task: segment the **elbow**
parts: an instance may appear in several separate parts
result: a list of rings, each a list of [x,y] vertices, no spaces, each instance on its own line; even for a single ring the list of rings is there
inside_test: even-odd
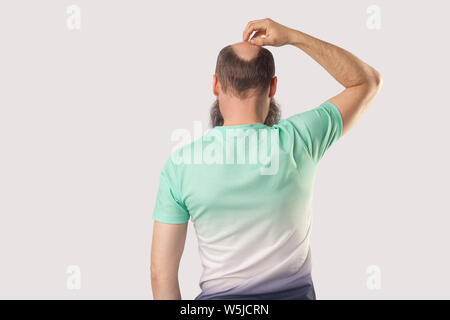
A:
[[[383,84],[383,79],[380,73],[376,70],[372,68],[370,68],[368,72],[366,74],[365,80],[361,83],[360,87],[364,91],[364,95],[371,98],[371,99],[375,97],[379,92]]]
[[[378,71],[374,70],[375,71],[374,80],[375,85],[379,90],[382,87],[383,83],[383,79],[382,75]]]
[[[371,89],[378,93],[381,88],[383,84],[383,79],[381,73],[374,69],[372,69],[369,77],[368,80],[367,80]]]

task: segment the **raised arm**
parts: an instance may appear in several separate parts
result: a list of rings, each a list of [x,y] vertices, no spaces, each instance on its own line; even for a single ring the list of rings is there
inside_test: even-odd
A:
[[[328,100],[330,102],[337,106],[342,116],[343,122],[343,135],[352,128],[375,98],[381,87],[382,83],[382,78],[379,72],[349,52],[334,45],[318,39],[299,31],[284,26],[270,19],[264,19],[249,22],[244,31],[243,36],[244,41],[250,40],[250,42],[257,45],[265,45],[280,46],[288,44],[293,45],[305,52],[317,62],[337,80],[345,88],[342,92]],[[256,31],[252,38],[250,39],[251,34]]]
[[[155,221],[154,225],[151,255],[151,281],[154,300],[181,300],[178,278],[178,271],[179,265],[184,248],[187,230],[187,223],[179,224],[168,224]]]

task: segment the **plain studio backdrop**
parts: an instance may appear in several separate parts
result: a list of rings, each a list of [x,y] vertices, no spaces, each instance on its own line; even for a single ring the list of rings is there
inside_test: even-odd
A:
[[[338,298],[449,298],[450,243],[449,169],[449,53],[448,38],[450,4],[446,1],[143,1],[79,0],[30,1],[9,0],[0,3],[0,297],[8,298],[152,298],[149,269],[153,210],[161,169],[177,141],[170,140],[174,130],[183,128],[193,133],[194,121],[201,121],[204,130],[208,129],[208,112],[213,99],[211,83],[218,51],[224,46],[241,40],[242,31],[248,21],[267,17],[347,49],[380,71],[385,79],[381,93],[356,127],[330,148],[320,164],[315,187],[312,242],[314,282],[319,299]],[[279,82],[277,96],[284,117],[313,108],[340,91],[342,87],[306,54],[293,47],[269,48],[274,54]],[[183,298],[192,299],[200,292],[198,282],[201,270],[194,230],[190,222],[185,250],[180,269],[180,284]]]

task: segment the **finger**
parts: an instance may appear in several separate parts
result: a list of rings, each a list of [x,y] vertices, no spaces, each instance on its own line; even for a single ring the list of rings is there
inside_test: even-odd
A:
[[[266,31],[258,31],[254,33],[254,34],[250,39],[250,43],[261,46],[267,44],[268,44],[267,41]]]
[[[243,40],[245,41],[249,40],[250,35],[255,31],[265,31],[266,29],[266,22],[263,20],[255,20],[257,21],[249,22],[247,25],[243,33]]]
[[[265,33],[264,31],[258,31],[250,38],[253,39],[254,39],[262,36],[266,34]]]
[[[251,34],[251,33],[250,31],[247,35],[247,30],[249,30],[250,25],[258,21],[259,20],[252,20],[254,21],[249,21],[244,29],[243,34],[243,40],[246,41],[248,40]]]
[[[250,43],[255,45],[262,46],[268,43],[267,38],[259,37],[255,38],[253,37],[250,41]]]
[[[245,41],[249,40],[249,39],[251,35],[254,31],[265,30],[265,24],[263,20],[255,20],[257,21],[252,21],[248,23],[243,33],[243,40]]]
[[[256,39],[261,38],[263,38],[265,35],[266,34],[265,31],[258,31],[254,33],[249,40],[249,42],[254,44],[255,42],[256,44]]]

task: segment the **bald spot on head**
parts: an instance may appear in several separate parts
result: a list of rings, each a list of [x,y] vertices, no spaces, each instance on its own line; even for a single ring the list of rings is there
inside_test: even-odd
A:
[[[224,47],[219,53],[217,60],[215,73],[222,92],[244,98],[251,94],[264,92],[269,88],[275,73],[274,59],[270,51],[265,48],[257,46],[247,42],[242,42]]]
[[[252,44],[247,41],[242,42],[236,43],[231,46],[235,54],[241,59],[246,61],[250,61],[255,58],[258,54],[260,50],[260,47]]]

